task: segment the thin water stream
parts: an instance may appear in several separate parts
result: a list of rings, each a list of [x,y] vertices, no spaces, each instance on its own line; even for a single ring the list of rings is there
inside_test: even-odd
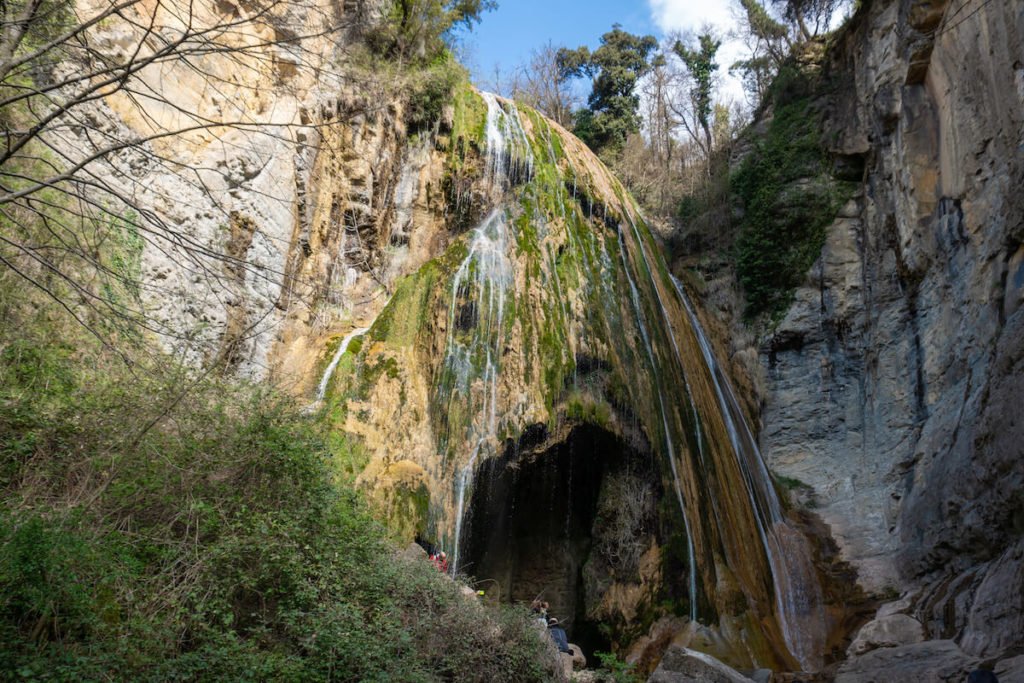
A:
[[[821,666],[827,628],[822,602],[821,590],[812,564],[806,539],[787,522],[767,469],[727,377],[716,359],[706,335],[678,280],[672,277],[672,282],[683,304],[709,370],[734,451],[748,484],[748,493],[757,515],[759,529],[772,569],[773,584],[780,625],[789,648],[803,667],[814,670]]]
[[[676,460],[675,450],[665,408],[665,401],[657,365],[641,311],[638,292],[627,261],[625,245],[620,230],[619,235],[619,247],[624,271],[630,286],[631,299],[646,353],[652,369],[652,376],[657,389],[659,410],[666,441],[667,455],[672,473],[674,488],[683,519],[687,538],[689,573],[690,620],[697,621],[697,581],[696,560],[693,542],[693,535],[682,491]]]

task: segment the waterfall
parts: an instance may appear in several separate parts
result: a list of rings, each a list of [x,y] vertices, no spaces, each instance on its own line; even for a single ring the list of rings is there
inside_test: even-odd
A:
[[[370,330],[373,324],[390,302],[390,295],[385,301],[374,320],[366,327],[355,328],[342,338],[338,348],[327,367],[319,382],[315,400],[303,410],[312,412],[324,400],[329,383],[337,367],[352,341],[357,337],[363,335]]]
[[[826,628],[819,585],[811,562],[806,540],[787,523],[769,474],[726,376],[715,358],[707,338],[677,280],[669,274],[701,351],[703,360],[715,391],[715,396],[750,504],[755,524],[770,566],[777,614],[786,644],[801,666],[813,669],[820,668]],[[688,396],[694,396],[670,316],[655,279],[643,240],[634,220],[627,216],[652,287]],[[693,406],[699,453],[703,460],[700,417]],[[642,335],[650,357],[650,343],[641,324]],[[623,265],[629,278],[629,268],[623,254]],[[630,285],[636,299],[635,286],[630,276]],[[659,403],[665,404],[659,386]],[[673,477],[679,477],[673,464]]]
[[[467,462],[458,469],[456,485],[456,522],[451,564],[453,573],[457,572],[466,494],[471,486],[475,466],[481,453],[493,454],[497,444],[497,391],[507,290],[513,279],[512,265],[507,255],[509,238],[504,209],[499,208],[492,211],[474,231],[469,244],[469,252],[461,264],[453,279],[446,352],[442,367],[442,376],[449,378],[448,401],[464,399],[470,406],[466,436],[470,454]],[[460,317],[469,317],[465,340],[456,328],[463,323]],[[464,309],[459,309],[459,300],[464,301]],[[481,385],[474,389],[477,379]]]
[[[593,495],[565,504],[565,539],[575,538],[577,519],[584,536],[604,528],[576,511],[611,499],[600,483],[616,467],[638,463],[664,500],[652,514],[678,528],[637,540],[663,550],[672,575],[663,579],[673,601],[689,598],[689,618],[717,616],[704,626],[735,643],[737,655],[766,664],[817,668],[824,647],[825,621],[807,543],[789,523],[739,405],[679,285],[672,280],[631,200],[579,143],[532,114],[522,118],[513,102],[482,92],[486,116],[478,104],[465,110],[466,153],[464,169],[476,203],[482,191],[487,205],[469,207],[483,217],[420,276],[396,284],[408,305],[402,325],[418,325],[416,335],[403,335],[400,353],[416,353],[406,375],[428,380],[427,411],[392,409],[398,429],[418,427],[377,448],[382,458],[409,457],[426,470],[430,497],[427,524],[449,556],[451,573],[488,571],[502,565],[503,600],[559,569],[534,551],[560,532],[545,528],[536,538],[510,534],[516,520],[527,520],[530,533],[543,525],[520,505],[503,513],[497,529],[482,523],[514,497],[492,496],[492,465],[515,473],[527,464],[552,477],[542,493],[590,486]],[[365,328],[346,334],[320,383],[320,398],[350,343]],[[567,543],[565,566],[582,567],[590,550]],[[580,468],[578,443],[597,443],[594,468]],[[572,412],[580,395],[594,401],[593,415]],[[589,600],[571,579],[564,582],[571,601]],[[530,444],[530,453],[503,452],[504,442]],[[375,414],[373,428],[388,436],[392,427]],[[443,283],[443,291],[421,295],[432,283]],[[521,576],[509,569],[518,563],[530,569]],[[636,439],[620,449],[612,439]],[[425,433],[436,439],[424,450]],[[514,491],[515,477],[501,485]]]
[[[748,493],[757,518],[758,528],[771,566],[776,605],[783,634],[792,653],[804,668],[819,669],[827,629],[819,584],[810,561],[810,552],[805,539],[787,523],[768,471],[726,375],[717,361],[706,336],[678,280],[670,276],[675,289],[683,304],[709,370],[734,452],[746,480]]]
[[[486,163],[492,186],[501,184],[512,179],[522,171],[527,179],[532,176],[534,161],[530,143],[520,120],[518,110],[514,103],[508,101],[505,106],[494,93],[480,92],[488,108],[486,122]]]
[[[696,607],[697,591],[696,561],[691,528],[683,497],[675,456],[675,450],[665,410],[665,402],[658,370],[649,338],[643,319],[639,302],[639,295],[626,258],[625,245],[620,231],[619,236],[619,245],[623,268],[630,286],[631,299],[645,350],[652,368],[652,376],[657,389],[659,410],[666,440],[667,454],[673,477],[674,488],[683,519],[687,537],[689,570],[690,615],[691,621],[696,621],[697,617]]]
[[[356,337],[364,334],[371,328],[367,327],[363,327],[354,329],[343,338],[334,356],[325,371],[319,384],[316,396],[315,403],[319,403],[324,399],[329,382],[339,363],[350,343]]]
[[[457,573],[467,493],[471,491],[475,467],[481,455],[490,456],[497,451],[497,408],[501,353],[504,340],[504,316],[508,290],[513,281],[513,267],[508,255],[509,235],[505,208],[500,206],[493,210],[473,232],[468,245],[468,253],[453,277],[447,342],[442,374],[441,393],[447,393],[448,404],[460,397],[469,405],[465,435],[469,456],[457,470],[455,499],[455,523],[451,567],[452,574]],[[519,176],[532,177],[534,161],[530,144],[515,104],[501,100],[493,94],[484,92],[482,96],[487,106],[486,131],[486,170],[492,188],[512,184]],[[465,335],[457,333],[457,326],[466,326]]]

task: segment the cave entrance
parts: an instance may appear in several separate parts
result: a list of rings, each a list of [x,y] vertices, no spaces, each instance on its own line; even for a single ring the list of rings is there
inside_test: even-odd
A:
[[[608,573],[603,567],[609,515],[615,515],[616,501],[609,499],[609,479],[627,476],[648,482],[645,492],[650,518],[654,515],[657,475],[648,447],[630,445],[611,432],[588,424],[574,427],[564,440],[544,449],[534,445],[546,441],[543,427],[527,431],[519,443],[507,448],[505,454],[483,461],[476,476],[467,519],[467,533],[462,550],[466,571],[477,579],[478,586],[500,602],[530,604],[535,598],[550,602],[549,616],[557,617],[571,638],[589,657],[595,649],[609,650],[609,628],[602,628],[599,606],[607,582],[599,577]],[[636,526],[635,543],[647,542],[641,527],[654,528],[654,519],[631,520],[625,527]]]

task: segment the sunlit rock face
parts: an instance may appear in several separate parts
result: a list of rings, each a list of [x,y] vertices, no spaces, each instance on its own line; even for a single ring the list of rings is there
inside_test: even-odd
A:
[[[736,401],[656,243],[628,194],[581,142],[544,118],[493,96],[463,90],[429,153],[446,155],[409,195],[445,193],[445,212],[402,229],[404,234],[435,246],[432,258],[390,287],[387,306],[336,362],[320,409],[344,440],[338,459],[372,493],[392,525],[431,538],[447,551],[453,571],[473,576],[492,599],[506,601],[546,599],[587,647],[626,645],[667,612],[701,625],[704,641],[737,666],[769,665],[783,668],[820,667],[830,627],[807,542],[791,528]],[[335,346],[326,343],[318,367],[334,361]],[[396,463],[402,463],[401,485],[394,485]]]
[[[91,51],[111,64],[146,63],[112,93],[74,107],[69,125],[53,126],[50,143],[73,164],[105,145],[115,150],[85,167],[88,174],[111,191],[99,199],[116,214],[123,201],[137,207],[125,215],[145,213],[152,226],[140,263],[142,307],[160,344],[196,365],[220,361],[239,375],[305,386],[325,332],[333,334],[340,319],[358,324],[378,311],[384,299],[374,296],[380,285],[424,261],[422,245],[401,243],[384,259],[374,240],[390,211],[407,220],[424,208],[403,190],[430,162],[430,154],[406,152],[407,136],[401,102],[379,106],[390,99],[383,79],[355,79],[344,61],[381,16],[381,0],[278,2],[265,7],[227,0],[193,4],[136,2],[90,27],[82,36]],[[216,43],[207,47],[187,41],[180,49],[191,53],[188,60],[154,53],[189,31]],[[109,8],[109,3],[76,0],[75,13],[84,22]],[[89,67],[69,59],[55,67],[66,77]]]

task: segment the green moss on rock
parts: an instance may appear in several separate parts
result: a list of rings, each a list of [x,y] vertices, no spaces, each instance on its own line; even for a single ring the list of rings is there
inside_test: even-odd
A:
[[[743,211],[737,248],[737,273],[743,286],[746,300],[745,318],[750,319],[763,313],[780,316],[790,304],[794,290],[803,280],[807,271],[820,254],[825,242],[827,229],[841,206],[851,195],[854,185],[831,178],[820,131],[820,114],[812,103],[805,77],[790,69],[780,73],[775,86],[775,111],[764,138],[759,141],[730,180],[732,190],[742,203]]]

